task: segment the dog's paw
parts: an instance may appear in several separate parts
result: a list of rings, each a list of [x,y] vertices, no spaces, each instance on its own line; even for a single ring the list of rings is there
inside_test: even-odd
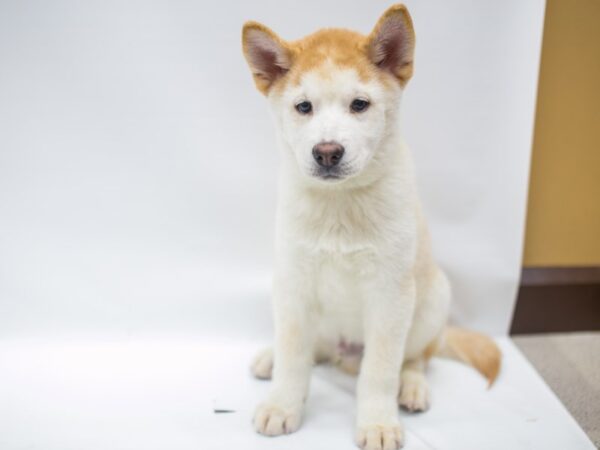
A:
[[[252,363],[251,368],[252,373],[256,378],[266,380],[271,379],[273,366],[273,352],[271,348],[269,348],[261,351],[256,355]]]
[[[399,450],[403,445],[404,434],[402,426],[399,422],[393,422],[389,424],[377,424],[373,425],[359,426],[356,437],[356,442],[359,447],[364,450]]]
[[[301,425],[302,413],[302,406],[285,408],[270,402],[266,402],[257,407],[254,417],[254,426],[256,431],[261,434],[269,436],[278,436],[284,434],[294,433]]]
[[[425,377],[421,374],[411,374],[408,376],[403,376],[401,389],[398,398],[398,404],[404,409],[410,412],[420,412],[425,411],[429,408],[430,400],[429,388]]]

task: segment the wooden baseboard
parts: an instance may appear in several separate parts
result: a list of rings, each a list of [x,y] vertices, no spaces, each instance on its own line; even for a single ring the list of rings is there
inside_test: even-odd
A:
[[[582,331],[600,331],[600,267],[532,267],[523,269],[519,291],[511,328],[511,334]]]

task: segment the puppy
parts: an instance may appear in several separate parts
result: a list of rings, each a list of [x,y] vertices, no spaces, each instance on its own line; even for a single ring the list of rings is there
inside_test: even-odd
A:
[[[358,372],[357,393],[356,443],[363,449],[399,449],[403,443],[403,431],[398,415],[398,405],[410,411],[423,411],[429,407],[429,392],[424,373],[428,360],[435,354],[450,356],[473,365],[492,382],[499,371],[500,352],[491,339],[479,334],[446,326],[451,294],[447,278],[433,260],[428,233],[417,194],[412,160],[400,133],[399,110],[402,93],[412,75],[415,38],[411,17],[404,5],[394,5],[385,12],[368,36],[344,29],[324,29],[295,42],[286,42],[264,25],[247,21],[242,32],[243,51],[258,90],[265,95],[275,116],[279,147],[282,155],[276,223],[275,268],[273,290],[275,341],[273,349],[259,353],[251,369],[258,378],[273,378],[270,396],[255,410],[254,425],[259,434],[274,436],[295,432],[300,426],[312,365],[317,362],[333,362],[349,372]]]

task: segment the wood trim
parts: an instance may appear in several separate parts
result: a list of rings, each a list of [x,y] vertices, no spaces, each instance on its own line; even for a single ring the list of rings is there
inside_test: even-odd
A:
[[[581,284],[600,284],[600,267],[529,267],[522,270],[520,286],[564,285]]]
[[[552,332],[587,331],[600,330],[600,267],[530,267],[523,269],[521,279],[520,287],[510,332],[516,334]]]

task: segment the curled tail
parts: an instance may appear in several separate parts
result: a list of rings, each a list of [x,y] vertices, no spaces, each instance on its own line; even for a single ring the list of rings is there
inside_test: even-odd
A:
[[[435,350],[435,355],[449,358],[457,360],[467,364],[473,367],[483,375],[488,380],[490,388],[494,382],[499,372],[501,363],[501,351],[491,338],[483,334],[461,328],[448,326],[443,332],[439,347]]]

